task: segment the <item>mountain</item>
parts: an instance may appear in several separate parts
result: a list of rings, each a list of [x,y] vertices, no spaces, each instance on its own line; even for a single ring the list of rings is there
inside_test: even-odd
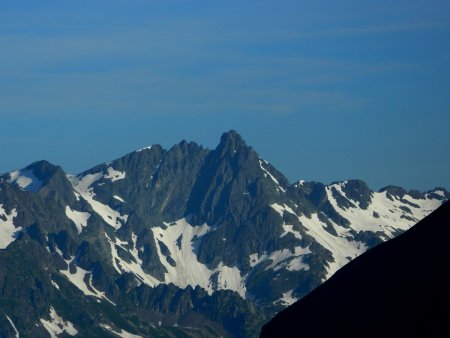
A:
[[[450,197],[446,189],[436,188],[427,192],[407,191],[399,187],[389,186],[377,192],[371,190],[359,179],[328,184],[299,181],[292,184],[275,168],[261,157],[233,130],[222,135],[217,149],[206,149],[196,143],[183,141],[167,150],[158,145],[152,145],[76,175],[68,175],[58,166],[42,161],[0,176],[0,336],[14,337],[17,329],[21,337],[45,337],[76,333],[80,336],[97,337],[132,334],[139,336],[202,336],[251,337],[257,335],[263,323],[276,313],[309,293],[351,260],[370,248],[403,232],[434,210]]]
[[[450,272],[450,253],[448,246],[450,235],[450,201],[446,203],[405,233],[390,241],[379,245],[360,256],[337,272],[334,276],[304,298],[278,314],[262,330],[261,337],[416,337],[445,337],[450,335],[450,325],[448,321],[448,307],[450,303],[450,290],[445,276]]]

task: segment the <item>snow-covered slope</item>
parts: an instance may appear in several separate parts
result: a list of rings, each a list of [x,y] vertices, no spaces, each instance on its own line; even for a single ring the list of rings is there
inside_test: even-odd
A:
[[[278,314],[265,325],[261,332],[260,338],[336,337],[446,337],[450,331],[447,306],[450,302],[450,292],[446,276],[449,271],[450,253],[448,246],[450,235],[449,221],[450,217],[450,201],[446,203],[398,237],[380,245],[365,253],[341,269],[328,281],[313,291],[304,298]],[[286,294],[284,299],[288,303],[291,298]],[[426,203],[425,198],[421,201]]]
[[[20,227],[16,227],[13,222],[14,218],[18,215],[16,209],[12,209],[8,214],[3,207],[3,204],[0,204],[0,249],[6,249],[12,242],[16,240],[18,235],[22,228]]]
[[[288,305],[290,299],[300,298],[311,289],[327,279],[344,265],[371,247],[408,229],[439,206],[449,196],[445,189],[438,188],[427,193],[407,192],[400,188],[390,187],[378,192],[372,191],[361,181],[352,180],[325,185],[302,181],[289,185],[284,177],[268,162],[260,157],[234,132],[224,135],[217,149],[206,157],[196,158],[199,150],[192,146],[188,155],[180,153],[183,143],[164,154],[156,156],[159,148],[154,146],[139,150],[121,159],[98,166],[77,176],[69,177],[78,198],[86,201],[92,208],[115,231],[105,236],[110,248],[110,261],[117,274],[132,273],[138,282],[154,287],[161,284],[173,284],[181,288],[199,286],[210,294],[217,290],[233,290],[243,298],[258,299],[269,304]],[[88,213],[79,214],[66,208],[66,214],[77,226],[79,233],[87,221]],[[164,215],[161,210],[175,201],[179,205],[188,204],[177,212]],[[183,180],[179,181],[180,175],[185,175],[191,162],[195,162],[204,161],[198,168]],[[251,218],[253,214],[267,215],[262,224]],[[271,294],[263,291],[259,285],[270,284]],[[268,235],[264,238],[259,228],[270,228]],[[150,163],[143,164],[141,159],[154,155]],[[151,231],[144,231],[138,222],[147,224]],[[305,286],[296,287],[303,279],[308,281]],[[260,243],[253,243],[252,236]],[[252,188],[252,184],[261,188]]]
[[[217,149],[208,150],[194,143],[182,142],[167,150],[155,145],[131,153],[111,162],[101,164],[78,175],[68,175],[60,168],[43,161],[0,176],[0,264],[0,302],[20,333],[24,328],[16,315],[18,307],[34,311],[34,317],[27,318],[25,332],[31,336],[44,327],[49,335],[58,334],[57,328],[70,330],[69,318],[78,332],[84,332],[78,317],[71,317],[72,312],[44,299],[74,299],[75,295],[90,305],[90,317],[131,310],[122,319],[130,325],[122,325],[116,320],[91,319],[105,331],[149,337],[151,327],[159,328],[160,321],[171,326],[185,319],[185,326],[213,321],[218,335],[236,334],[236,327],[252,327],[255,321],[262,325],[261,308],[268,316],[303,297],[331,276],[340,268],[370,248],[407,230],[450,197],[445,189],[439,188],[423,193],[390,186],[377,192],[370,190],[363,181],[351,180],[329,184],[300,181],[292,184],[267,161],[261,158],[235,131],[223,135]],[[8,278],[1,276],[5,270],[32,284],[30,294],[43,293],[38,300],[25,297],[13,307],[9,301],[15,290]],[[20,275],[24,270],[14,271],[16,262],[8,255],[28,259],[28,268],[35,274]],[[5,319],[9,335],[13,326]],[[51,305],[59,314],[49,312]]]
[[[164,227],[156,227],[152,229],[157,247],[160,260],[167,270],[164,281],[178,286],[184,288],[189,285],[194,287],[198,285],[211,293],[215,290],[229,289],[238,292],[243,298],[245,295],[245,284],[240,271],[236,266],[226,266],[221,261],[215,269],[210,269],[203,263],[199,262],[195,250],[196,247],[206,233],[213,230],[206,224],[194,227],[187,222],[185,218],[172,223],[164,223]]]
[[[103,173],[89,174],[81,177],[69,176],[75,191],[87,201],[95,212],[108,224],[112,226],[113,228],[118,229],[127,221],[128,215],[122,215],[111,207],[96,200],[92,186],[96,181],[108,179],[112,182],[125,178],[125,173],[114,171],[111,167],[107,167],[107,174]]]
[[[43,183],[34,174],[33,170],[29,169],[23,169],[21,170],[17,170],[9,173],[9,178],[8,183],[14,183],[22,189],[28,191],[34,192],[38,191],[41,187]]]
[[[41,318],[40,320],[44,327],[49,333],[51,338],[56,338],[60,335],[64,333],[70,336],[76,336],[78,332],[74,327],[72,323],[68,321],[66,321],[58,315],[52,306],[50,309],[50,319],[46,320]]]

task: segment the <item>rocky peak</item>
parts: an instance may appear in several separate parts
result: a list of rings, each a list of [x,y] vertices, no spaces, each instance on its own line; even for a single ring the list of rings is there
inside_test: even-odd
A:
[[[342,190],[348,198],[352,199],[351,200],[359,202],[359,206],[366,209],[370,203],[371,199],[371,191],[367,185],[363,180],[349,180],[342,186]]]
[[[222,135],[220,142],[216,150],[219,153],[223,155],[227,153],[235,153],[239,152],[243,150],[250,150],[251,148],[246,143],[242,137],[234,130],[230,130]]]
[[[54,165],[45,160],[41,160],[33,163],[22,169],[12,171],[2,176],[3,181],[6,181],[11,184],[18,186],[22,190],[30,192],[37,192],[54,181],[67,181],[66,175],[62,168]]]

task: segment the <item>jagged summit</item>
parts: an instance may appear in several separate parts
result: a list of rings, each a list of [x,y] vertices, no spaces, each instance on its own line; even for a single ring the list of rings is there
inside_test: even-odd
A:
[[[224,143],[231,142],[235,144],[239,143],[241,144],[245,144],[245,142],[240,134],[235,130],[230,130],[226,132],[224,132],[221,136],[220,143]]]
[[[351,260],[370,248],[403,232],[435,209],[448,198],[448,192],[439,189],[419,195],[413,192],[371,191],[363,181],[351,180],[325,185],[318,182],[298,182],[291,185],[282,174],[247,144],[238,133],[233,130],[223,134],[217,148],[209,150],[193,142],[182,141],[167,150],[158,145],[130,153],[109,162],[100,164],[75,176],[68,176],[58,167],[42,161],[0,177],[0,336],[11,336],[11,324],[3,313],[7,314],[22,337],[49,337],[47,323],[70,322],[82,337],[100,337],[109,332],[147,336],[180,336],[193,327],[204,335],[250,337],[256,334],[265,319],[307,294]]]
[[[223,133],[220,140],[219,144],[216,149],[218,151],[222,153],[228,152],[235,153],[241,150],[246,149],[250,150],[252,148],[248,146],[247,145],[243,138],[234,130],[230,130],[230,131]]]

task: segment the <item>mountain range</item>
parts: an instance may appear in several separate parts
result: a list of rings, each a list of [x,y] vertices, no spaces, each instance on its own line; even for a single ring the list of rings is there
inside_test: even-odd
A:
[[[400,234],[432,212],[450,197],[446,189],[438,188],[425,192],[407,191],[395,185],[374,192],[361,180],[350,180],[328,184],[300,181],[290,184],[283,174],[262,158],[234,130],[223,134],[217,147],[211,150],[192,142],[183,141],[167,150],[158,145],[149,146],[76,175],[69,175],[60,167],[41,161],[0,176],[0,337],[64,337],[76,335],[86,337],[176,337],[251,337],[258,336],[260,329],[273,315],[307,295],[346,264],[367,250]]]

